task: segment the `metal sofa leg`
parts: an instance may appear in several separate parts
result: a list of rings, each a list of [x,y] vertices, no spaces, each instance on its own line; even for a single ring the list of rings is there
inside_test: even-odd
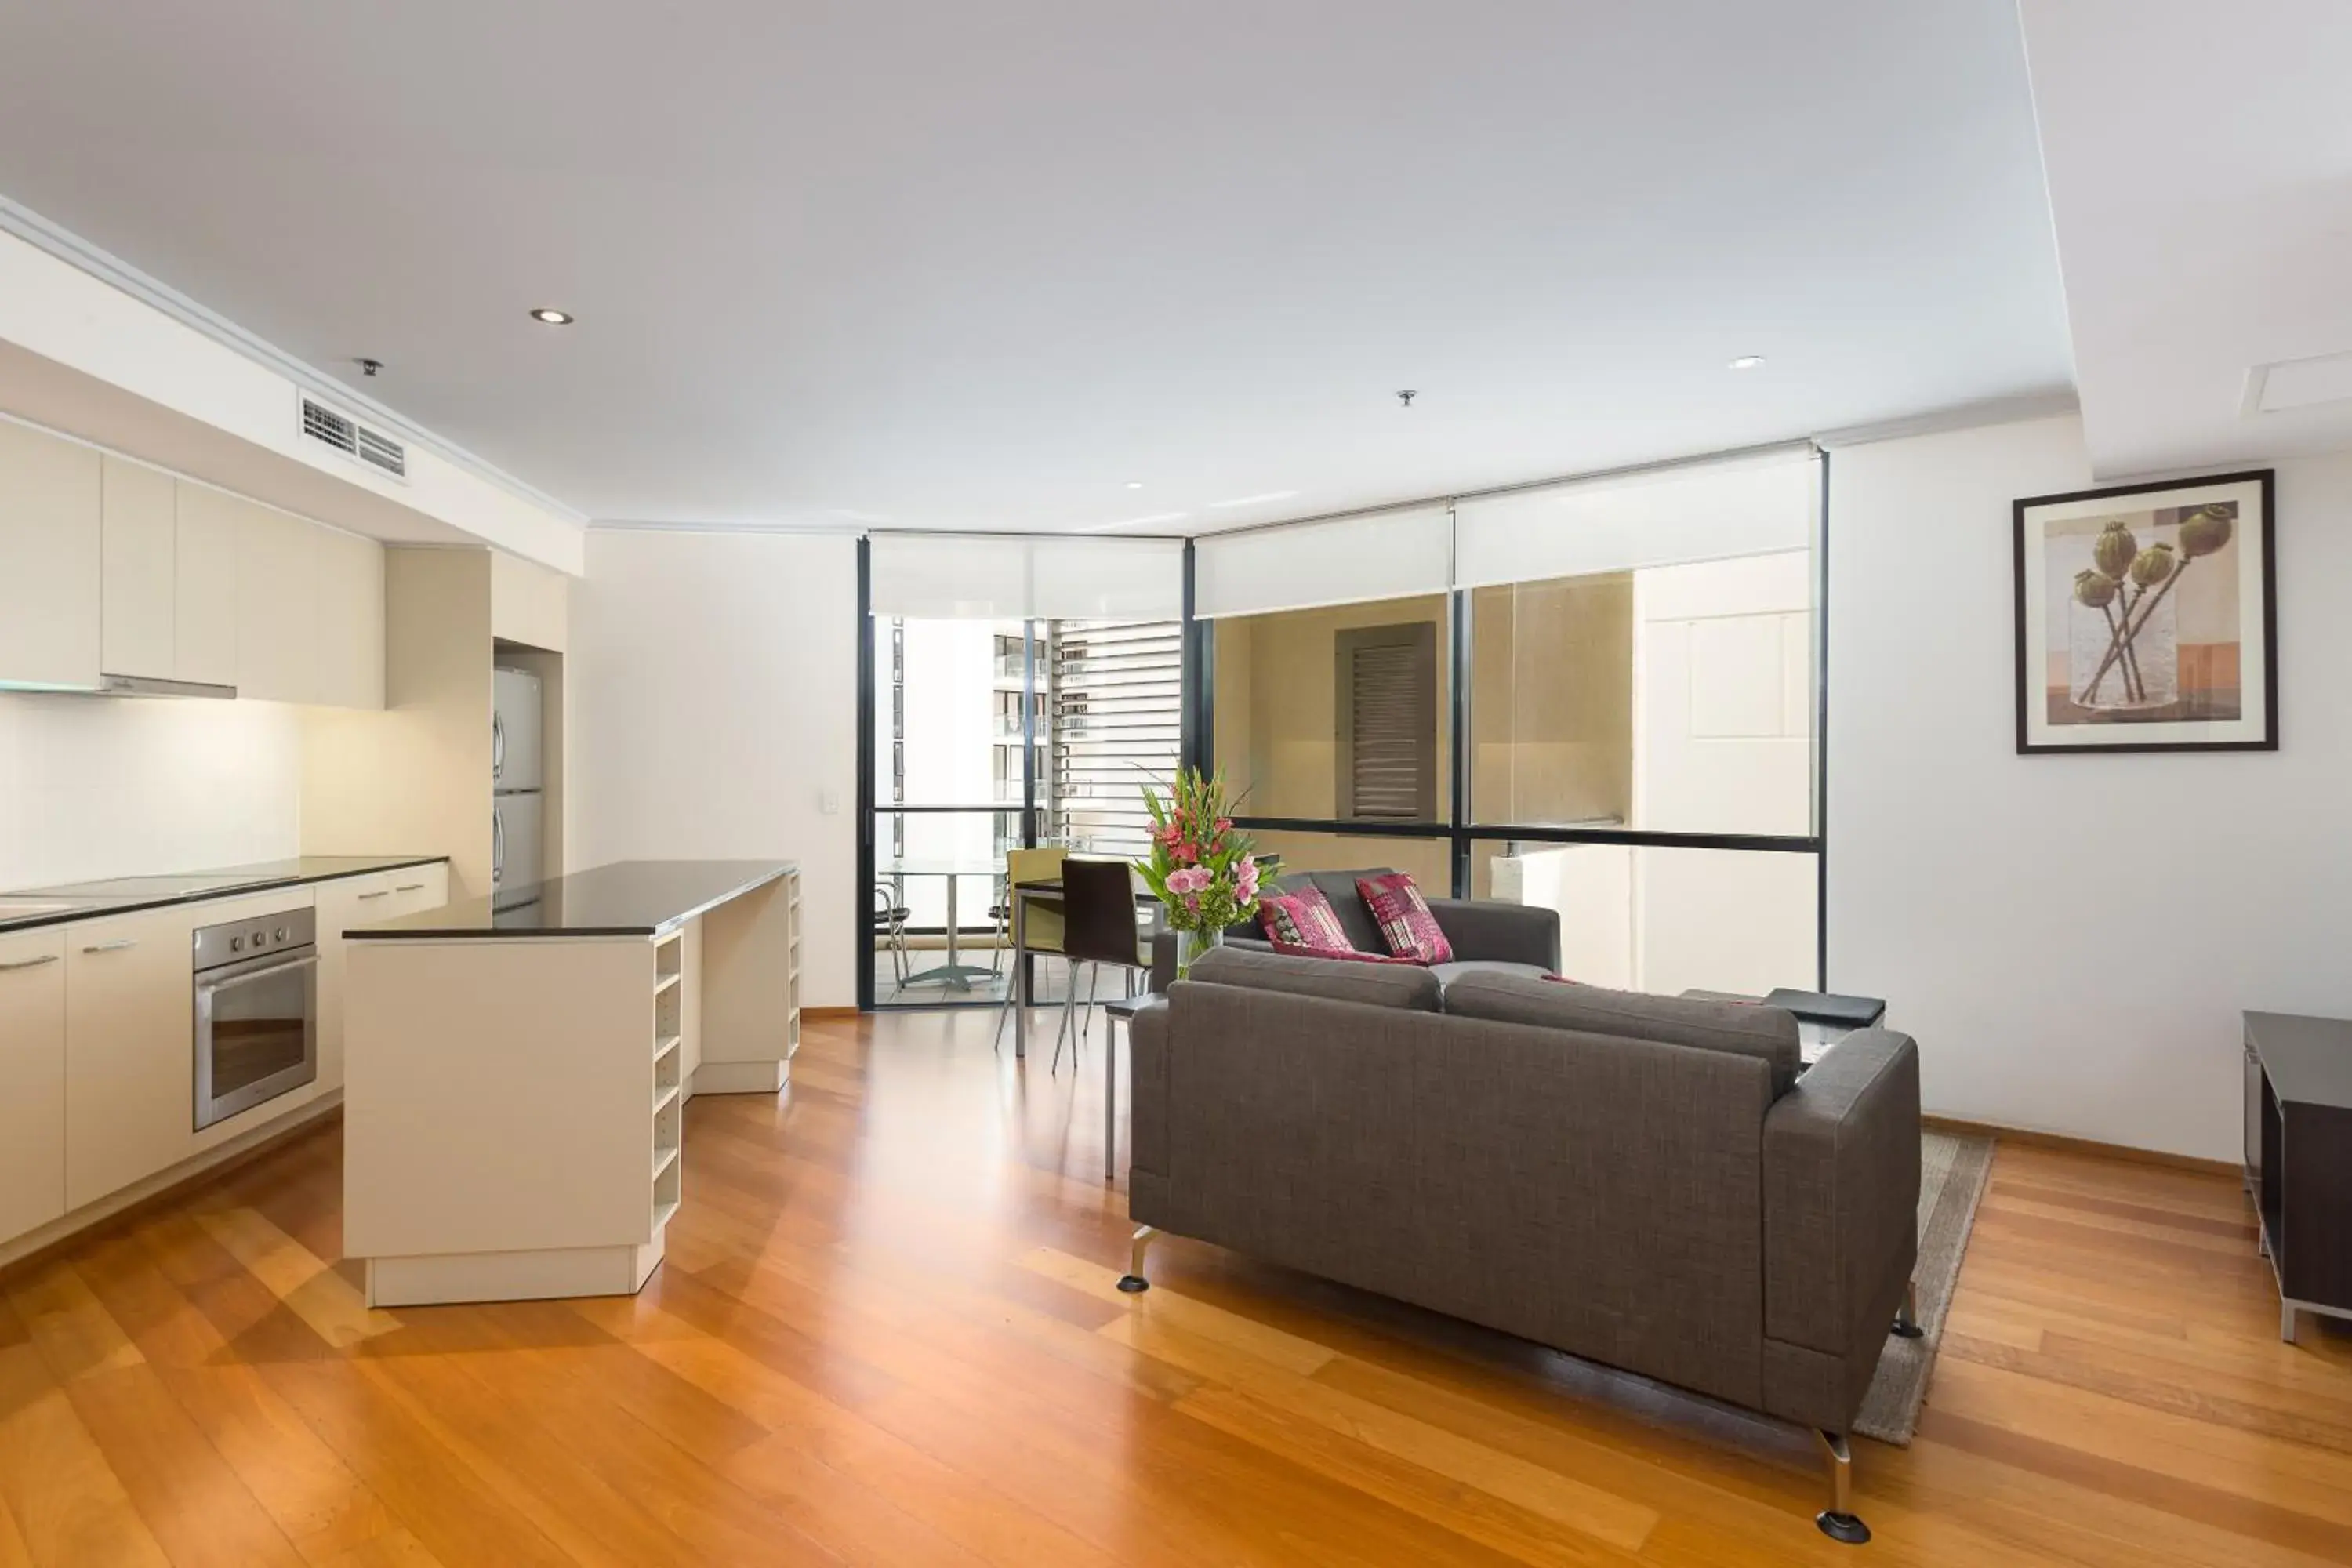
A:
[[[1118,1281],[1118,1289],[1124,1293],[1139,1293],[1149,1289],[1149,1282],[1143,1274],[1146,1252],[1151,1241],[1159,1234],[1154,1226],[1143,1226],[1136,1230],[1131,1240],[1130,1270]]]
[[[1844,1435],[1817,1430],[1817,1439],[1827,1468],[1831,1491],[1831,1507],[1816,1515],[1816,1524],[1824,1534],[1843,1543],[1862,1544],[1871,1541],[1871,1531],[1853,1511],[1851,1453]]]
[[[1898,1311],[1891,1332],[1897,1337],[1914,1340],[1924,1337],[1924,1330],[1918,1319],[1916,1280],[1906,1285],[1906,1300]]]

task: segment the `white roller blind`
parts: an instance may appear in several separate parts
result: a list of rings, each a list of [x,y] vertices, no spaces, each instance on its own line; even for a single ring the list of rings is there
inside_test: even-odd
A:
[[[931,534],[876,533],[870,538],[873,610],[878,616],[927,619],[1175,620],[1181,613],[1181,542],[1177,541],[985,537]]]
[[[1198,539],[1195,542],[1195,614],[1206,617],[1313,607],[1446,592],[1454,561],[1452,530],[1448,509],[1436,505]]]
[[[1575,482],[1457,504],[1457,584],[1472,587],[1733,558],[1810,548],[1818,514],[1818,459],[1807,449],[1664,469],[1639,476]]]

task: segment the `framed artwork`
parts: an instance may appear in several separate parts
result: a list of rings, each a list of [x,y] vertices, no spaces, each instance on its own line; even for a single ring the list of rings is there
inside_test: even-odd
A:
[[[2028,499],[2015,501],[2017,747],[2020,753],[2277,749],[2273,471],[2266,469]]]

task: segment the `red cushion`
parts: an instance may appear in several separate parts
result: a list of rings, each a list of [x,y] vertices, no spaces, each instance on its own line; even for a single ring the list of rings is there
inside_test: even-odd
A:
[[[1423,964],[1450,963],[1454,957],[1449,942],[1410,874],[1395,871],[1381,876],[1357,879],[1358,890],[1380,928],[1391,953]]]
[[[1291,942],[1280,937],[1270,937],[1270,944],[1275,952],[1285,954],[1365,963],[1421,966],[1420,961],[1410,958],[1367,952],[1349,948],[1333,949],[1314,947]]]
[[[1309,884],[1291,892],[1265,894],[1260,900],[1260,921],[1271,942],[1279,949],[1345,956],[1354,952],[1337,914],[1322,891]]]

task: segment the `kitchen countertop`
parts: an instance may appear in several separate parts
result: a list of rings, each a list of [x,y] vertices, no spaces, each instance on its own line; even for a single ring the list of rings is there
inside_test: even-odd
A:
[[[348,941],[373,941],[498,937],[532,938],[653,936],[797,869],[796,862],[781,860],[620,861],[618,862],[376,923],[348,929]]]
[[[180,904],[190,904],[445,861],[446,855],[370,856],[313,856],[164,875],[108,879],[94,881],[0,892],[0,933]]]

